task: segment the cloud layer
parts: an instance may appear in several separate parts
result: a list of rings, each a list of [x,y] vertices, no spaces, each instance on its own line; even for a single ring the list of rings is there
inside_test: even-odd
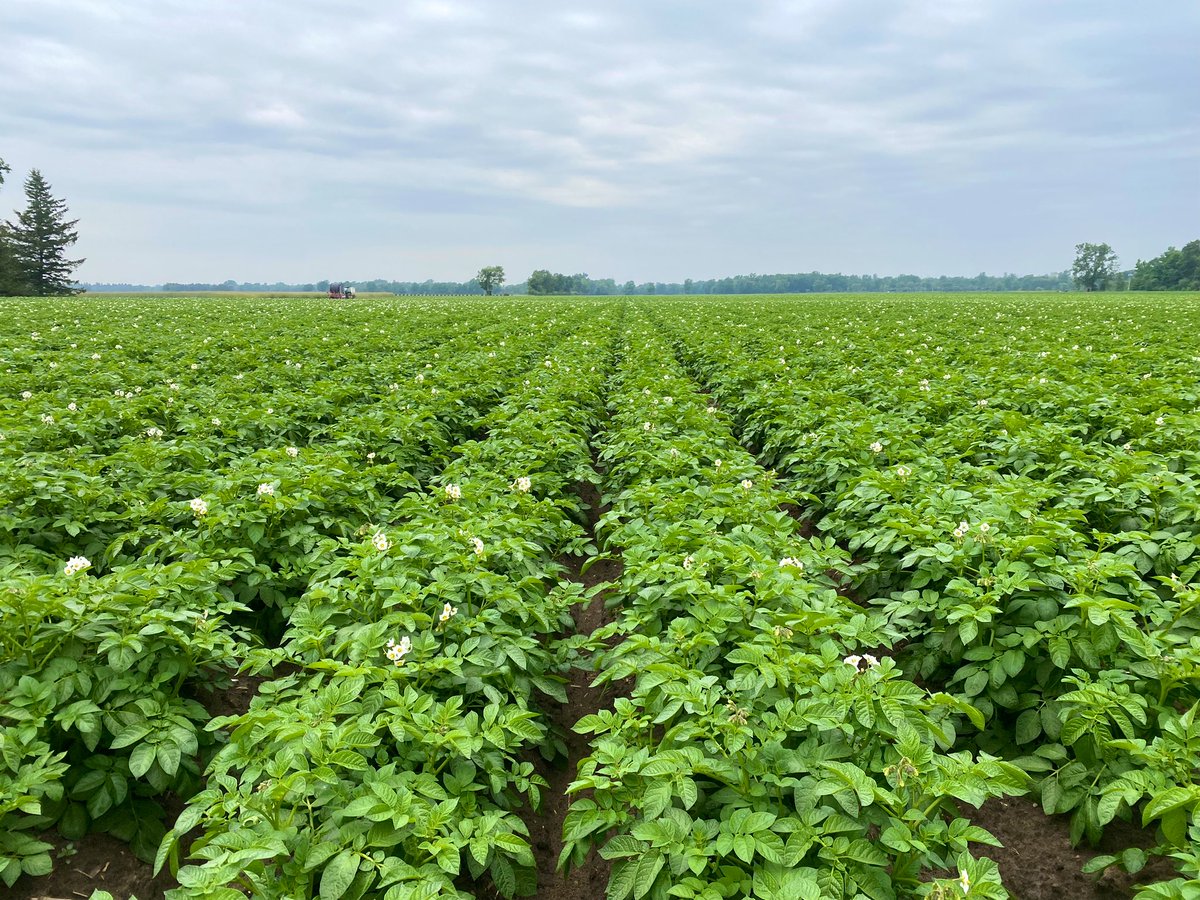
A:
[[[591,4],[534,0],[475,3],[416,0],[387,11],[374,2],[134,0],[8,0],[0,9],[8,53],[0,57],[0,154],[20,173],[37,165],[80,218],[84,280],[307,280],[325,277],[466,278],[483,264],[503,263],[515,281],[537,267],[643,280],[813,269],[864,272],[969,273],[1065,269],[1076,241],[1109,241],[1127,265],[1198,236],[1194,211],[1200,192],[1200,7],[1192,3],[865,0],[726,3],[704,0]],[[0,194],[5,210],[20,204],[18,176]]]

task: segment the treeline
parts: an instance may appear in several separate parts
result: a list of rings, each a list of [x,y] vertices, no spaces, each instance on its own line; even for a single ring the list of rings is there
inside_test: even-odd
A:
[[[566,275],[537,269],[524,284],[510,286],[510,293],[601,295],[687,294],[692,295],[782,293],[959,292],[1046,291],[1064,291],[1073,289],[1070,271],[1044,275],[958,276],[923,277],[914,275],[887,276],[828,274],[819,272],[763,275],[753,274],[703,280],[686,279],[682,282],[626,282],[619,284],[613,279],[592,279],[585,274]]]
[[[525,281],[503,287],[504,294],[615,296],[619,295],[714,295],[729,294],[812,293],[1072,291],[1077,287],[1070,270],[1042,275],[995,275],[922,277],[915,275],[848,275],[837,273],[754,274],[677,282],[619,282],[611,278],[592,279],[585,273],[567,274],[537,269]],[[1200,290],[1200,239],[1187,244],[1181,249],[1169,248],[1163,255],[1148,261],[1139,261],[1135,270],[1109,273],[1104,286],[1109,290]],[[329,280],[306,283],[226,281],[219,283],[167,283],[155,286],[123,283],[87,284],[81,286],[92,292],[148,293],[235,292],[255,293],[327,292]],[[478,280],[454,281],[404,281],[374,279],[365,281],[349,281],[360,293],[377,292],[410,295],[484,295]]]
[[[0,220],[0,296],[44,296],[78,293],[79,287],[74,283],[73,272],[84,260],[66,259],[66,250],[78,240],[77,220],[67,220],[66,201],[52,197],[50,186],[38,170],[34,168],[24,182],[26,205],[24,210],[15,212],[14,218],[7,221]],[[11,170],[0,158],[0,188]]]
[[[1132,290],[1160,291],[1179,290],[1200,290],[1200,240],[1195,240],[1185,244],[1180,250],[1170,246],[1165,253],[1148,261],[1138,261],[1130,284]]]

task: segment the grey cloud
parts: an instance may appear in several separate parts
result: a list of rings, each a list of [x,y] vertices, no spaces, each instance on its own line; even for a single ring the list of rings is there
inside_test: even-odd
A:
[[[1185,189],[1197,187],[1197,7],[1180,2],[1133,9],[1122,3],[895,0],[760,2],[567,3],[535,0],[476,3],[424,0],[387,9],[374,3],[10,0],[0,8],[0,27],[13,49],[1,59],[0,154],[17,168],[39,165],[80,217],[88,263],[81,276],[92,279],[319,278],[323,258],[364,275],[459,277],[494,259],[518,277],[539,266],[646,279],[812,268],[869,271],[965,272],[1062,268],[1074,242],[1105,234],[1128,262],[1195,237]]]

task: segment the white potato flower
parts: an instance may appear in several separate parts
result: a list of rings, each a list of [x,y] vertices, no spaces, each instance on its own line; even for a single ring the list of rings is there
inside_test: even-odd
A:
[[[69,559],[64,568],[64,574],[70,576],[86,569],[91,566],[90,560],[82,556],[77,556]]]
[[[402,665],[405,656],[411,652],[412,647],[411,638],[405,634],[398,643],[392,639],[388,640],[385,652],[386,657],[393,662],[396,667]]]
[[[197,517],[202,517],[208,514],[208,508],[206,502],[201,498],[195,498],[190,501],[189,505],[193,513]]]

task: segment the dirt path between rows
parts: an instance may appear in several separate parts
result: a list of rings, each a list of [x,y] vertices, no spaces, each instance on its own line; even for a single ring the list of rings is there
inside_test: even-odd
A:
[[[593,852],[582,866],[565,875],[557,871],[557,862],[563,846],[563,825],[572,800],[565,792],[575,777],[579,761],[590,754],[590,737],[573,732],[573,725],[585,716],[611,706],[614,700],[628,692],[628,685],[610,684],[591,687],[595,672],[574,667],[569,674],[566,704],[551,705],[545,711],[553,726],[563,735],[568,751],[567,759],[553,766],[538,759],[539,771],[549,783],[540,811],[524,813],[538,867],[538,888],[533,900],[603,900],[609,876],[610,863]],[[568,570],[568,578],[589,589],[620,578],[623,567],[619,558],[598,560],[582,573],[586,557],[569,557],[561,560]],[[586,606],[576,606],[572,612],[578,634],[589,634],[614,618],[603,603],[608,591],[602,591]],[[582,482],[577,489],[588,510],[587,533],[594,541],[596,523],[606,510],[596,486]]]

